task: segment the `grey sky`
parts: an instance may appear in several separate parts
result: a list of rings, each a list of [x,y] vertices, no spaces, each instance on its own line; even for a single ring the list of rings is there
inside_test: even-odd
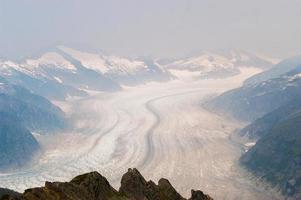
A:
[[[278,57],[285,57],[301,53],[301,0],[105,0],[0,0],[0,56],[23,55],[57,44],[81,44],[118,54],[127,55],[158,56],[181,56],[194,51],[203,50],[237,48]]]

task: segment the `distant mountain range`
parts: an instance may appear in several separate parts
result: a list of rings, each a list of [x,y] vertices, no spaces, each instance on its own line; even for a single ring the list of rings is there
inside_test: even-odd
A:
[[[114,56],[108,56],[96,53],[85,52],[62,46],[51,49],[34,58],[29,58],[22,61],[18,61],[4,60],[0,61],[0,74],[10,82],[16,84],[21,85],[39,95],[53,99],[63,100],[70,96],[83,96],[87,95],[86,90],[106,91],[109,92],[121,90],[121,85],[133,85],[145,83],[151,81],[167,81],[173,78],[171,74],[155,62],[147,60],[132,60],[125,58]]]
[[[257,176],[269,182],[274,186],[280,188],[284,194],[290,196],[294,199],[301,199],[301,57],[295,57],[281,62],[269,70],[252,77],[246,81],[243,87],[225,93],[205,104],[204,106],[212,110],[230,115],[240,120],[250,122],[250,124],[238,132],[240,136],[248,138],[257,143],[247,151],[241,158],[241,163]]]
[[[165,62],[161,62],[153,59],[131,59],[124,57],[108,55],[95,51],[79,50],[64,46],[58,46],[47,50],[33,57],[15,61],[13,60],[0,59],[0,76],[4,77],[11,83],[22,86],[39,95],[52,99],[63,100],[71,96],[78,96],[80,97],[88,95],[87,90],[91,90],[112,92],[121,90],[123,85],[132,86],[154,81],[167,81],[179,78],[175,71],[187,71],[194,72],[197,78],[223,78],[239,74],[241,67],[253,67],[263,69],[271,67],[273,63],[268,59],[264,58],[242,51],[235,51],[212,53],[214,52],[203,52],[197,56]]]
[[[19,200],[23,199],[30,200],[51,200],[55,199],[70,200],[186,200],[174,188],[167,179],[160,179],[157,186],[153,181],[146,181],[137,169],[129,169],[128,172],[123,175],[119,191],[115,190],[110,184],[107,179],[97,172],[93,172],[81,175],[76,177],[69,182],[46,182],[44,187],[27,189],[22,195],[7,189],[0,189],[0,200]],[[205,194],[201,191],[196,191],[192,190],[190,200],[213,200],[210,196]]]
[[[83,67],[94,71],[99,74],[101,74],[110,79],[120,84],[131,85],[135,85],[151,81],[167,81],[172,78],[171,74],[164,68],[154,61],[149,59],[137,59],[135,60],[127,58],[102,54],[98,53],[85,52],[66,47],[58,47],[60,51],[70,56],[74,59],[80,62]]]
[[[205,79],[224,78],[236,75],[240,73],[240,68],[247,67],[252,67],[261,69],[265,70],[271,67],[274,63],[269,59],[263,58],[244,51],[232,50],[233,51],[221,52],[204,52],[196,56],[186,58],[167,63],[165,66],[168,69],[172,71],[176,70],[181,71],[186,71],[195,72],[199,73],[195,76],[201,79]]]

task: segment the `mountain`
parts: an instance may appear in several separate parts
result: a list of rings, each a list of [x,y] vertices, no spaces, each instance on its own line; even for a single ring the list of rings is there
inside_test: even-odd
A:
[[[281,188],[284,194],[291,196],[295,199],[301,199],[301,131],[301,111],[299,106],[299,111],[295,111],[287,116],[283,116],[283,119],[270,125],[270,128],[264,131],[264,134],[260,133],[262,136],[252,148],[245,154],[241,157],[241,163],[248,169],[256,175],[269,182],[274,186]]]
[[[0,60],[0,74],[10,82],[14,84],[20,85],[37,94],[52,99],[63,100],[71,96],[87,96],[86,90],[90,90],[112,92],[121,90],[121,85],[132,85],[143,84],[152,81],[167,81],[172,79],[173,77],[167,70],[152,60],[146,59],[143,60],[139,59],[135,60],[117,56],[107,55],[101,53],[78,50],[63,46],[51,48],[33,57],[17,61],[11,60]]]
[[[65,121],[64,114],[58,107],[54,106],[51,102],[44,98],[40,96],[36,95],[32,93],[26,89],[20,86],[10,84],[2,78],[2,82],[0,78],[0,112],[4,115],[15,117],[19,123],[23,125],[31,131],[42,132],[54,132],[63,129],[65,125]]]
[[[4,199],[9,199],[9,196],[12,200],[13,199],[21,198],[21,194],[12,190],[4,188],[0,188],[0,198],[1,200]]]
[[[0,71],[0,75],[4,77],[9,81],[14,84],[22,85],[23,86],[37,94],[44,96],[51,99],[56,99],[63,100],[70,96],[86,96],[87,94],[83,89],[89,89],[103,91],[115,91],[120,89],[120,86],[116,83],[91,70],[82,67],[80,63],[75,60],[68,60],[54,50],[55,51],[48,52],[37,58],[33,59],[27,59],[21,63],[17,63],[10,61],[4,61],[0,63],[1,70]]]
[[[60,45],[59,50],[69,55],[74,59],[81,63],[84,68],[89,69],[105,76],[106,77],[111,79],[118,83],[126,85],[135,85],[145,83],[151,81],[167,81],[172,78],[171,74],[157,63],[152,60],[148,59],[140,59],[134,60],[122,57],[101,54],[97,53],[81,51],[66,47]]]
[[[227,51],[223,52],[204,52],[199,55],[183,59],[177,60],[173,62],[165,64],[166,68],[172,71],[176,70],[177,71],[188,71],[197,73],[199,75],[195,75],[199,78],[224,78],[236,75],[240,73],[240,68],[245,67],[251,67],[258,68],[262,70],[265,70],[272,66],[273,63],[269,60],[254,55],[243,51]]]
[[[282,61],[276,65],[271,68],[271,69],[256,75],[248,79],[243,83],[246,85],[251,85],[266,81],[270,79],[276,78],[281,76],[293,70],[297,67],[301,67],[301,56],[294,56],[296,57],[289,58]]]
[[[21,198],[17,196],[13,197],[8,194],[0,197],[1,200],[7,200],[5,199],[16,200],[22,199],[31,200],[50,200],[54,199],[71,200],[144,200],[185,200],[173,187],[167,179],[160,179],[157,186],[153,181],[146,181],[137,169],[129,169],[127,173],[123,175],[119,191],[115,190],[110,184],[107,179],[97,172],[93,172],[81,175],[76,177],[69,182],[46,182],[44,187],[28,189],[22,194],[20,194]],[[212,198],[200,191],[196,191],[192,190],[192,196],[188,200],[212,200]]]
[[[239,120],[247,121],[251,123],[238,132],[240,136],[250,139],[256,143],[240,158],[240,163],[258,177],[266,181],[275,187],[280,188],[285,195],[290,196],[294,199],[301,199],[301,131],[301,67],[296,61],[296,57],[279,63],[273,68],[258,75],[252,77],[240,88],[225,93],[206,103],[205,106],[210,109],[228,114]]]
[[[295,199],[301,199],[301,151],[300,147],[301,143],[301,129],[300,125],[301,119],[301,97],[297,94],[287,103],[285,103],[278,108],[266,114],[241,130],[239,133],[242,136],[246,136],[251,139],[256,141],[255,145],[241,157],[240,161],[245,167],[259,177],[267,181],[273,185],[280,188],[285,195],[291,196]],[[290,79],[290,83],[296,86],[299,91],[300,89],[296,82],[299,78],[299,72],[295,70],[287,74],[286,77]]]
[[[0,124],[0,171],[5,170],[9,168],[17,168],[22,166],[28,162],[40,148],[38,143],[29,130],[20,124],[18,122],[14,117],[9,118],[2,113],[0,113],[0,119],[1,117]]]
[[[249,80],[257,80],[253,82],[248,81],[240,88],[225,93],[206,103],[204,106],[217,112],[225,113],[234,117],[240,120],[246,121],[251,123],[238,132],[240,136],[251,139],[255,144],[246,151],[241,157],[240,162],[244,167],[260,178],[266,181],[275,187],[280,188],[285,195],[289,196],[293,199],[301,199],[301,124],[301,67],[299,64],[291,66],[286,66],[282,64],[289,61],[284,61],[268,71],[250,78]],[[256,79],[262,75],[263,79]]]
[[[271,112],[267,113],[267,114],[251,123],[241,130],[240,129],[239,134],[242,136],[246,136],[252,140],[256,140],[266,135],[272,129],[274,125],[280,123],[285,120],[286,120],[297,113],[301,112],[301,99],[297,98]]]
[[[247,121],[253,121],[278,108],[292,101],[301,97],[301,67],[296,67],[295,65],[294,70],[284,74],[279,77],[267,80],[259,83],[251,84],[247,84],[240,88],[229,91],[221,95],[209,102],[205,104],[205,107],[217,111],[229,114],[240,120]]]
[[[66,122],[64,114],[60,109],[43,97],[34,94],[24,88],[8,83],[4,78],[0,77],[0,153],[0,170],[4,170],[10,168],[17,168],[27,163],[40,148],[38,143],[31,132],[37,132],[41,134],[50,134],[66,128]]]

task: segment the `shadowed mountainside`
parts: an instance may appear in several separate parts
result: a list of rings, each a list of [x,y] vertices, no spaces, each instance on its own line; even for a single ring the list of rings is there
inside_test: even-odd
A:
[[[6,170],[20,167],[27,163],[40,148],[38,142],[32,134],[34,132],[41,134],[51,134],[63,129],[67,126],[66,123],[65,114],[61,110],[46,99],[40,96],[34,94],[30,91],[20,86],[9,84],[4,78],[0,77],[0,153],[0,170]]]
[[[240,159],[240,163],[253,173],[258,177],[266,181],[283,192],[283,194],[294,199],[301,199],[301,152],[300,148],[301,142],[300,126],[301,118],[301,89],[301,76],[300,57],[296,57],[282,62],[270,70],[254,76],[247,80],[243,87],[229,91],[206,103],[205,107],[220,113],[224,113],[243,121],[251,122],[250,124],[238,132],[240,136],[250,139],[255,145],[250,148]]]
[[[297,199],[301,199],[301,136],[300,132],[301,128],[301,116],[300,107],[287,115],[282,116],[282,119],[273,122],[273,120],[269,120],[271,115],[266,116],[262,122],[266,128],[253,130],[252,134],[260,137],[255,146],[242,156],[241,163],[247,167],[251,171],[258,176],[271,183],[271,184],[280,188],[284,194],[295,197]],[[249,125],[253,127],[257,125],[259,122]],[[279,118],[276,114],[278,112],[273,112],[276,116],[272,118]],[[272,123],[265,123],[266,120]]]

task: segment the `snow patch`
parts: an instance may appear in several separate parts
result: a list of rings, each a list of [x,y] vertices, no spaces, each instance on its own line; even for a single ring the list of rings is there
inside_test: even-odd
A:
[[[91,69],[103,74],[117,74],[121,75],[134,74],[138,72],[140,70],[148,68],[143,61],[131,60],[129,59],[116,56],[108,56],[91,53],[83,52],[77,50],[62,46],[58,48],[70,55],[74,58],[80,61],[85,68]]]
[[[243,144],[247,147],[251,147],[255,145],[257,143],[255,142],[250,142]]]
[[[56,77],[54,77],[55,80],[60,83],[64,83],[63,82],[60,78]]]
[[[38,68],[44,65],[52,65],[56,67],[56,68],[72,70],[76,70],[76,67],[73,65],[62,56],[55,52],[50,52],[43,54],[41,57],[35,60],[33,59],[28,59],[26,60],[26,64],[25,66],[30,69]]]

